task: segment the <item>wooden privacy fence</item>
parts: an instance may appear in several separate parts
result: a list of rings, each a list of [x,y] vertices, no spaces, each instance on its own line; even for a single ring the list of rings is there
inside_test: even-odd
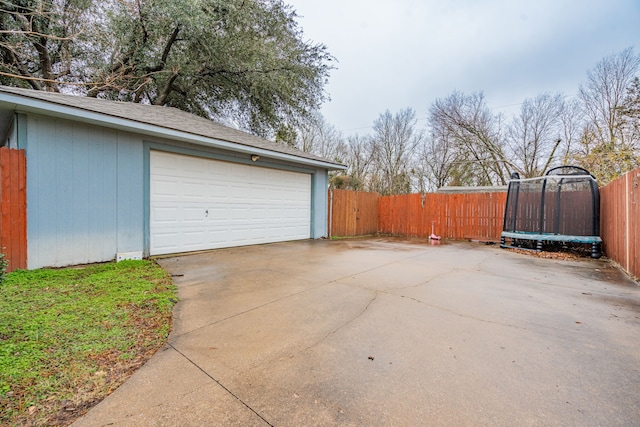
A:
[[[506,192],[493,192],[491,193],[447,194],[434,193],[387,196],[381,197],[379,201],[378,228],[379,233],[405,236],[428,237],[433,232],[440,237],[450,239],[474,239],[492,241],[499,241],[502,229],[504,212],[506,201]]]
[[[624,269],[637,278],[640,278],[640,167],[600,189],[601,203],[601,235],[603,242],[603,249],[607,256],[621,265]]]
[[[334,189],[336,190],[329,190],[329,236],[358,236],[378,233],[378,201],[379,197],[379,193],[362,192]]]
[[[345,190],[334,190],[330,206],[330,220],[333,224],[330,230],[332,236],[354,236],[378,233],[405,236],[428,237],[433,230],[435,234],[448,239],[472,239],[492,241],[499,241],[502,230],[507,193],[503,192],[452,194],[435,193],[386,196],[381,196],[376,193],[362,193]],[[640,167],[600,189],[600,226],[604,252],[633,276],[640,279]]]
[[[7,272],[17,269],[23,269],[27,267],[26,187],[26,163],[24,150],[19,150],[2,147],[0,151],[0,253],[4,253],[8,262]]]
[[[456,239],[473,239],[499,241],[503,223],[503,218],[506,201],[506,192],[458,194],[444,194],[436,193],[382,196],[375,193],[367,193],[344,190],[334,190],[330,195],[329,229],[331,236],[354,236],[378,233],[404,236],[427,237],[432,233],[432,226],[435,233],[443,238]]]

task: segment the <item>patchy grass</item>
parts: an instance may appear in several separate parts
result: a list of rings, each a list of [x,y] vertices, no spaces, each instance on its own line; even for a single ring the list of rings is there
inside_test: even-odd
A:
[[[18,271],[7,274],[0,288],[0,425],[68,425],[114,390],[164,344],[170,331],[172,307],[176,301],[176,290],[166,272],[153,261],[124,261],[76,268]]]

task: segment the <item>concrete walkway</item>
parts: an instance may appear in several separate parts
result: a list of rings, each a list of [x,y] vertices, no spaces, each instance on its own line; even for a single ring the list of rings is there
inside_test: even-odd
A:
[[[365,239],[337,241],[308,241],[229,249],[160,260],[161,265],[173,274],[180,295],[168,344],[127,382],[77,422],[76,426],[196,426],[419,425],[556,426],[637,425],[640,421],[640,288],[603,260],[564,261],[541,259],[479,244],[461,243],[433,246],[423,240]]]

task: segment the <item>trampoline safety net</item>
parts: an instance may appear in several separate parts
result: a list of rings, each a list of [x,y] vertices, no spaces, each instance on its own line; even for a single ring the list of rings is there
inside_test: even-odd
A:
[[[542,250],[544,244],[576,243],[581,244],[591,244],[591,256],[597,258],[601,256],[600,219],[600,200],[597,182],[587,170],[576,166],[564,166],[551,169],[542,177],[522,179],[515,173],[509,183],[501,243],[501,247],[511,247],[530,248],[533,244],[536,250]]]

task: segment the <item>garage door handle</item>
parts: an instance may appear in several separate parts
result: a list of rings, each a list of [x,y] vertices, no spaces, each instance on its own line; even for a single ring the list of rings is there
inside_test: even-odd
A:
[[[205,217],[208,217],[208,210],[209,209],[205,210]]]

